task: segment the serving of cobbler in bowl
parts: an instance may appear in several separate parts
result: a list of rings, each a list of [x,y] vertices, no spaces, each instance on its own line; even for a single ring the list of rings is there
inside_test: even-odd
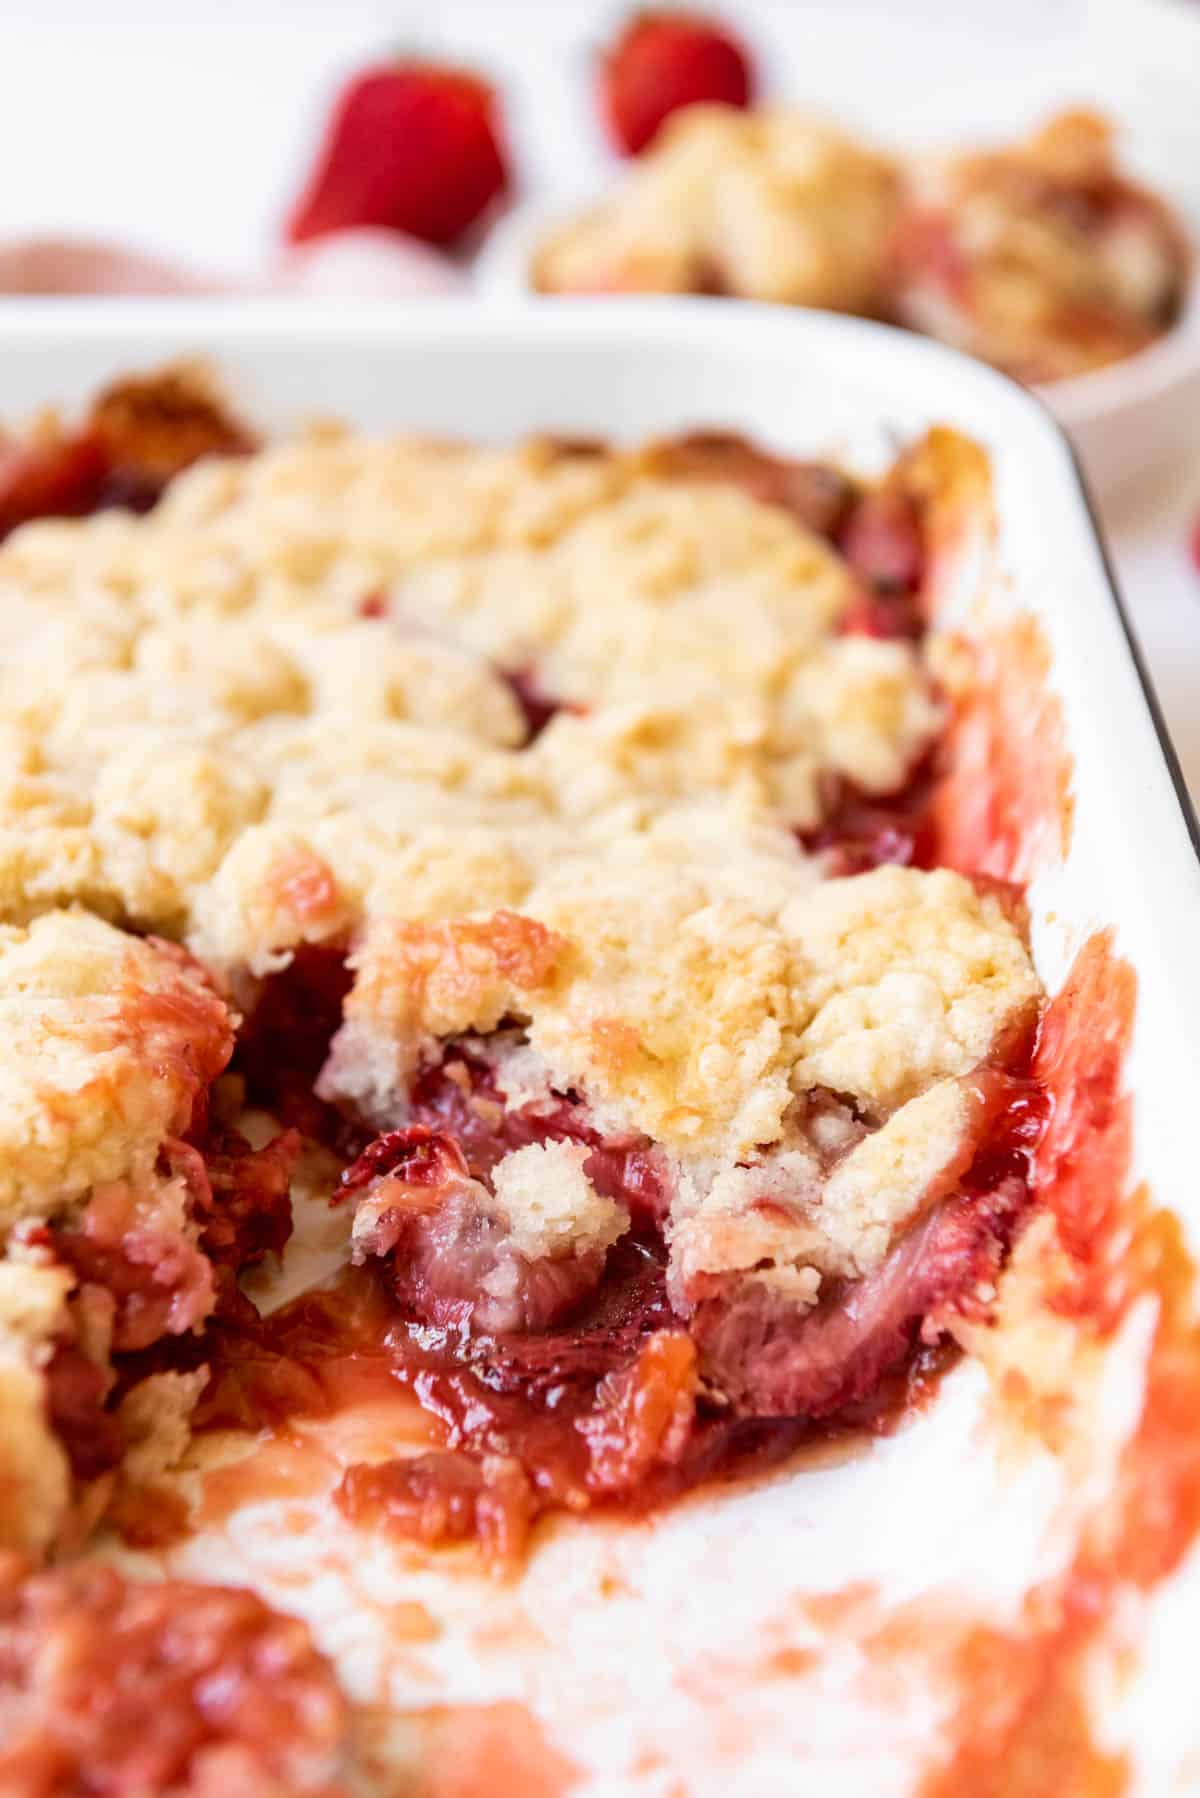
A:
[[[1069,766],[1054,705],[1036,695],[1037,639],[1017,629],[989,663],[932,618],[939,581],[989,483],[982,450],[945,427],[909,444],[877,480],[700,430],[623,447],[558,435],[493,446],[325,426],[266,443],[186,367],[113,384],[78,422],[48,418],[0,448],[0,1000],[8,1025],[0,1074],[0,1789],[17,1794],[354,1793],[413,1792],[566,1791],[584,1776],[592,1714],[572,1692],[570,1739],[501,1681],[486,1704],[465,1696],[489,1627],[542,1668],[584,1563],[618,1606],[632,1576],[612,1542],[649,1564],[663,1521],[705,1504],[780,1520],[780,1495],[910,1429],[935,1428],[943,1381],[967,1354],[1050,1430],[1054,1401],[1004,1345],[1041,1329],[1061,1370],[1068,1315],[1116,1328],[1121,1304],[1090,1285],[1102,1194],[1120,1177],[1121,1068],[1132,994],[1108,942],[1095,937],[1052,1002],[1033,966],[1025,888],[1041,843],[1070,832]],[[618,1789],[664,1792],[673,1750],[642,1745]],[[846,1602],[850,1640],[871,1634],[866,1590]],[[1041,1322],[1029,1293],[1049,1268],[1062,1290]],[[288,1599],[302,1589],[323,1618],[318,1645]],[[809,1652],[790,1629],[776,1647],[798,1680]],[[887,171],[867,170],[873,204],[889,205]]]
[[[1022,142],[953,154],[885,152],[796,110],[693,106],[677,115],[612,199],[547,235],[532,259],[531,280],[542,292],[701,293],[818,307],[889,320],[959,347],[1029,383],[1053,383],[1119,362],[1158,341],[1180,321],[1190,281],[1190,233],[1165,200],[1127,176],[1118,163],[1113,126],[1098,113],[1080,110],[1058,114]]]

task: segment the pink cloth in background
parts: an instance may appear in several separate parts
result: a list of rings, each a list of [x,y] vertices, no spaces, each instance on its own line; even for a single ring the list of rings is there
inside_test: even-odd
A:
[[[285,251],[261,275],[236,280],[204,274],[163,258],[102,241],[70,238],[29,238],[0,245],[0,296],[191,296],[207,294],[275,293],[324,298],[404,298],[461,292],[467,283],[457,264],[420,242],[392,232],[365,229],[335,233],[294,250]]]
[[[154,256],[127,250],[104,242],[81,239],[33,238],[0,244],[0,295],[47,296],[82,294],[137,295],[200,294],[230,290],[226,284],[210,280]]]

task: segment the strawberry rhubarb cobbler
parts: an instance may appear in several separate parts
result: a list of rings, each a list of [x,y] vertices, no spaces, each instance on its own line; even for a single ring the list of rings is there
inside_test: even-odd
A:
[[[332,1502],[353,1528],[511,1569],[557,1513],[650,1511],[703,1482],[746,1474],[819,1434],[892,1426],[995,1303],[997,1280],[1031,1210],[1030,1164],[1048,1109],[1032,1058],[1042,1005],[1018,887],[940,862],[937,809],[952,662],[925,629],[934,522],[949,490],[980,478],[979,452],[945,431],[910,449],[878,485],[709,434],[617,450],[589,441],[539,440],[503,449],[333,431],[259,448],[182,373],[111,390],[78,428],[47,422],[1,452],[0,1001],[0,1406],[0,1787],[15,1794],[374,1791],[361,1727],[304,1628],[242,1590],[130,1578],[112,1544],[148,1550],[190,1529],[187,1458],[233,1456],[296,1421],[394,1404],[411,1420],[365,1458],[346,1457]],[[885,168],[837,150],[871,217],[893,205]],[[315,1251],[326,1263],[278,1305],[279,1279]]]
[[[1140,351],[1172,327],[1183,305],[1191,261],[1187,235],[1165,202],[1120,172],[1109,123],[1091,111],[1064,112],[1016,146],[939,157],[886,155],[821,122],[794,112],[697,104],[673,116],[614,197],[549,236],[533,258],[532,279],[542,291],[704,293],[832,309],[890,321],[951,343],[1028,382],[1045,382],[1086,372]]]

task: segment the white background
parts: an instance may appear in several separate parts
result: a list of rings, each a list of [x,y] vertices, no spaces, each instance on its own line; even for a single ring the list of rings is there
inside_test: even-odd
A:
[[[461,56],[494,74],[505,96],[515,159],[526,198],[597,185],[611,167],[592,116],[589,89],[593,51],[624,7],[586,0],[210,0],[106,0],[0,0],[0,237],[66,229],[169,252],[214,272],[250,273],[266,264],[328,99],[354,64],[396,46]],[[825,106],[884,139],[927,140],[1017,128],[1056,102],[1100,99],[1126,122],[1132,154],[1200,209],[1200,4],[1192,0],[1014,0],[999,4],[923,0],[728,0],[777,93]],[[1200,511],[1200,420],[1194,459],[1105,510],[1113,549],[1188,776],[1200,788],[1200,579],[1185,554],[1188,520]]]

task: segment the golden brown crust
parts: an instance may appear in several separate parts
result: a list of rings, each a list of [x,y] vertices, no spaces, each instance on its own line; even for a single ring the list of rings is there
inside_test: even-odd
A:
[[[416,920],[520,903],[545,866],[590,840],[597,853],[704,796],[737,842],[817,822],[827,772],[875,792],[897,787],[940,721],[930,684],[911,645],[838,634],[855,587],[839,557],[785,508],[712,481],[662,478],[660,450],[564,456],[543,442],[505,451],[329,436],[186,474],[151,516],[27,526],[0,552],[0,583],[9,671],[0,681],[0,913],[19,920],[74,899],[115,918],[185,936],[222,967],[265,970],[300,941],[346,936],[364,916],[395,908]],[[511,681],[532,669],[543,692],[568,705],[530,747]]]
[[[186,467],[205,456],[245,455],[255,446],[252,434],[232,413],[204,364],[181,362],[146,376],[127,376],[112,383],[97,396],[88,414],[87,427],[102,440],[115,467],[136,469],[141,478],[151,484],[164,484]]]
[[[176,949],[131,938],[86,913],[48,912],[26,927],[0,926],[0,1009],[7,1049],[0,1081],[0,1232],[25,1218],[55,1218],[83,1200],[99,1184],[121,1181],[149,1185],[164,1139],[186,1131],[197,1094],[224,1067],[233,1046],[233,1019],[200,970]]]

